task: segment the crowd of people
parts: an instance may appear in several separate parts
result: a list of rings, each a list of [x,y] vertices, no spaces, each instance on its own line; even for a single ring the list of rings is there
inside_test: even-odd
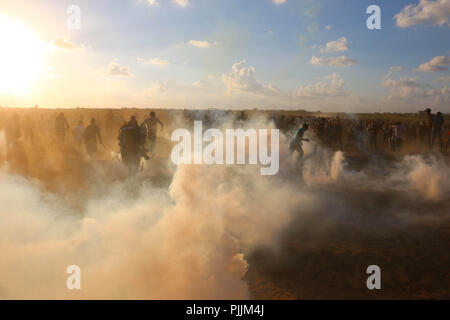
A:
[[[339,116],[332,118],[323,117],[319,118],[289,117],[283,116],[273,118],[277,126],[283,133],[295,132],[290,148],[292,152],[297,151],[301,157],[303,153],[302,146],[303,136],[308,128],[312,131],[317,143],[334,150],[347,150],[355,148],[362,153],[374,153],[389,150],[394,153],[400,152],[406,144],[416,149],[435,150],[447,153],[450,147],[450,125],[445,126],[445,119],[440,111],[433,115],[430,108],[424,111],[424,120],[411,123],[406,121],[373,119],[369,120],[364,120],[356,118],[340,118]],[[301,127],[301,122],[308,125]]]
[[[63,112],[53,113],[50,118],[42,116],[38,119],[34,119],[28,114],[22,117],[16,112],[7,115],[3,114],[0,120],[0,131],[4,144],[2,144],[7,161],[14,162],[27,150],[33,150],[43,153],[45,148],[67,152],[69,146],[76,149],[81,154],[86,154],[88,159],[95,159],[100,146],[106,149],[103,139],[103,130],[112,142],[119,147],[121,159],[132,176],[137,172],[142,158],[148,159],[154,153],[157,136],[157,130],[158,124],[163,131],[164,125],[153,111],[139,124],[134,114],[127,122],[120,117],[121,125],[117,124],[117,118],[110,109],[103,121],[104,126],[102,130],[98,124],[96,118],[91,118],[87,126],[82,119],[78,120],[76,125],[72,128]]]
[[[441,112],[434,114],[428,108],[421,117],[417,116],[414,121],[384,120],[379,118],[365,119],[350,116],[316,117],[287,115],[274,113],[271,118],[277,128],[291,139],[290,150],[303,156],[303,142],[312,140],[315,145],[320,145],[330,149],[346,151],[355,150],[360,153],[392,152],[397,153],[407,146],[412,146],[426,150],[435,150],[447,153],[450,146],[450,128]],[[140,123],[134,114],[127,121],[110,110],[100,120],[92,117],[87,126],[81,117],[72,128],[64,113],[54,113],[48,118],[34,118],[28,113],[20,117],[17,112],[9,112],[7,116],[0,117],[0,130],[4,135],[7,156],[15,153],[19,144],[34,148],[43,142],[57,148],[66,144],[72,144],[81,152],[85,153],[90,160],[95,158],[100,146],[106,149],[104,137],[119,150],[122,161],[133,176],[139,169],[142,158],[147,159],[155,155],[158,127],[163,131],[164,124],[153,111]],[[224,111],[220,114],[213,114],[209,111],[193,111],[184,110],[180,117],[188,124],[194,120],[202,120],[204,129],[216,125],[221,121],[233,117],[235,127],[239,127],[250,118],[244,110],[237,113]],[[170,120],[172,114],[168,111]]]

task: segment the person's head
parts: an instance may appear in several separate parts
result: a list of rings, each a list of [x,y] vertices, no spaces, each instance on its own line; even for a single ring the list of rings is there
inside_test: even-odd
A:
[[[137,121],[136,116],[132,115],[134,116],[131,116],[129,123],[129,125],[137,125]]]
[[[442,116],[442,113],[441,112],[437,112],[437,116],[440,117]]]
[[[90,121],[91,125],[95,125],[96,121],[94,118],[90,118],[92,119]]]
[[[156,115],[154,111],[150,112],[150,117],[155,117]]]
[[[428,107],[425,111],[426,114],[430,114],[431,113],[431,109],[429,108]]]
[[[304,123],[303,126],[303,128],[305,131],[308,130],[309,127],[308,123]]]

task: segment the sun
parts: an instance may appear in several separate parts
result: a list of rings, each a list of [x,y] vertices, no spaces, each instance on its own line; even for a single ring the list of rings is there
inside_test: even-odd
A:
[[[27,93],[34,85],[43,66],[43,58],[48,46],[45,42],[41,41],[33,32],[20,22],[5,16],[0,16],[0,93],[5,93],[15,95]]]

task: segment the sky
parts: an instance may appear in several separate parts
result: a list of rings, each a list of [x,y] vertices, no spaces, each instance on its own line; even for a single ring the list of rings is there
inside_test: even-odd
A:
[[[294,109],[351,112],[414,112],[430,107],[437,111],[450,112],[450,0],[397,0],[393,1],[337,0],[59,0],[0,0],[0,105],[14,107],[91,107],[114,108],[128,107],[151,108],[215,108],[238,109],[245,108]],[[378,5],[381,15],[381,29],[368,29],[366,22],[371,15],[366,12],[369,5]]]

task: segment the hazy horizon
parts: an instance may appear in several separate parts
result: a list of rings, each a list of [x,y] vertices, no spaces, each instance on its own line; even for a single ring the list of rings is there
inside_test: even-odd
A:
[[[365,11],[372,3],[368,1],[254,0],[245,1],[167,0],[88,1],[80,0],[76,2],[43,0],[30,1],[18,0],[0,4],[0,39],[2,46],[0,53],[0,105],[27,107],[39,106],[71,108],[88,105],[97,108],[119,108],[123,106],[135,106],[139,108],[189,108],[202,109],[210,107],[225,109],[297,109],[327,112],[416,112],[428,107],[441,112],[450,112],[450,41],[449,23],[450,3],[444,0],[429,1],[407,0],[377,2],[381,15],[381,30],[369,30],[366,23],[370,15]]]

